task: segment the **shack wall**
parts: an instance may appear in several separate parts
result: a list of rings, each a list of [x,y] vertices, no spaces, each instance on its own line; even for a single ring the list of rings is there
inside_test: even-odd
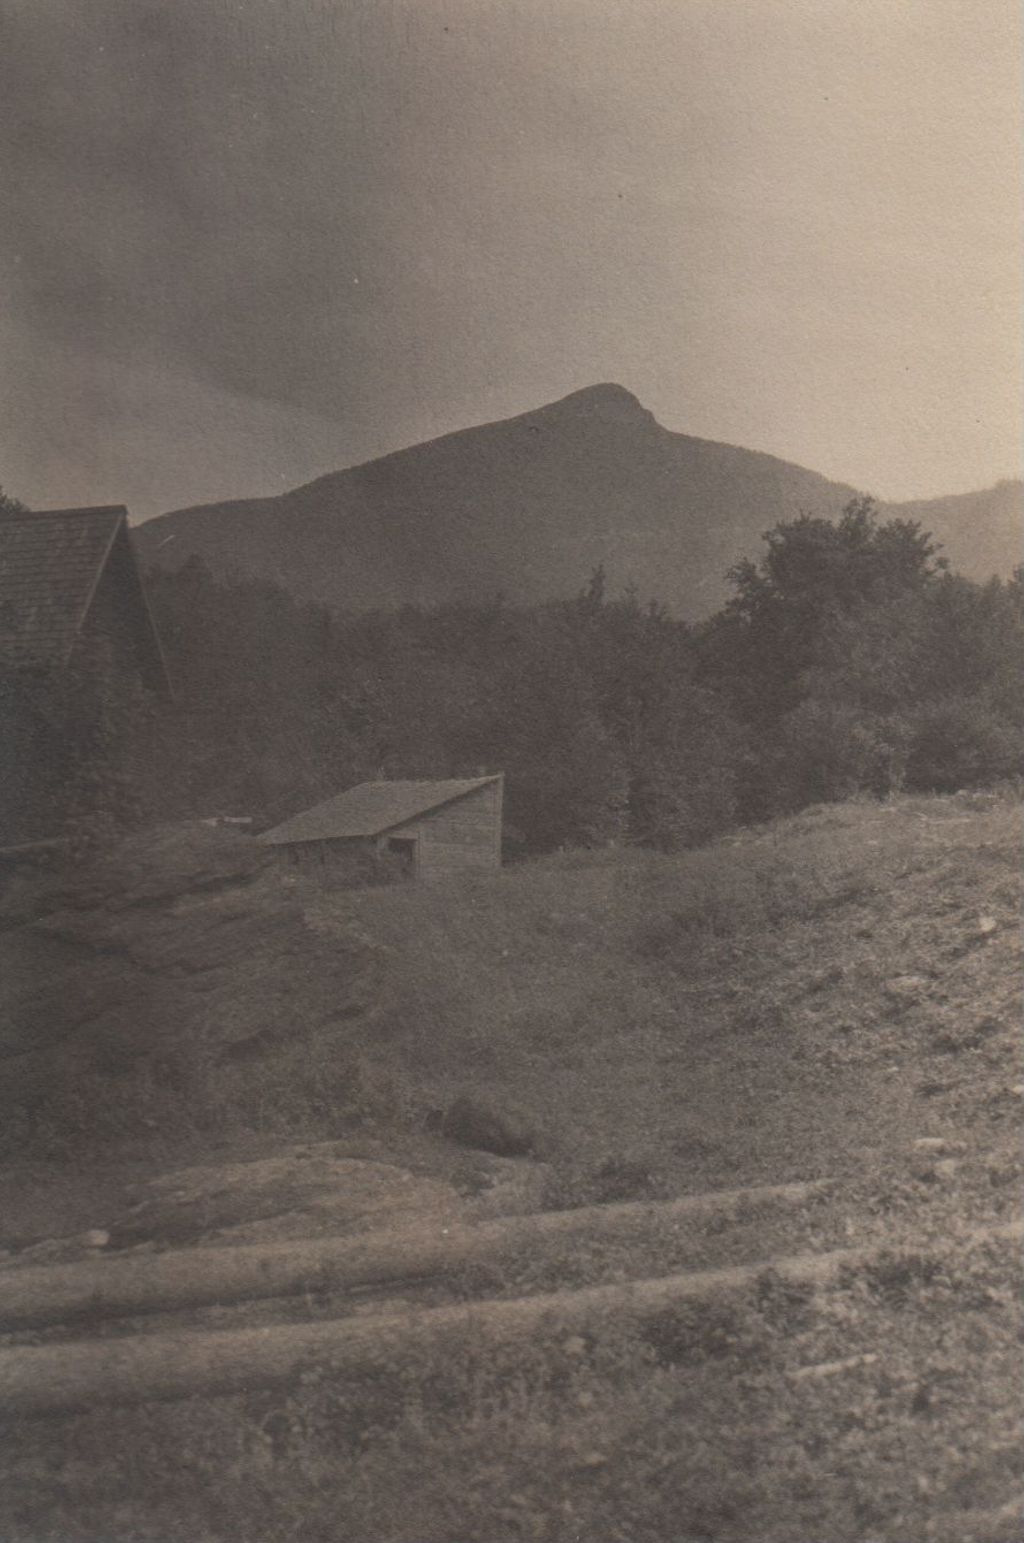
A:
[[[275,848],[279,862],[304,874],[335,881],[345,887],[380,882],[381,874],[378,856],[372,841],[364,839],[331,839],[287,844]]]
[[[415,838],[417,842],[415,874],[417,878],[430,879],[498,868],[501,862],[502,779],[496,779],[452,802],[391,830],[382,839],[385,846],[388,838]]]

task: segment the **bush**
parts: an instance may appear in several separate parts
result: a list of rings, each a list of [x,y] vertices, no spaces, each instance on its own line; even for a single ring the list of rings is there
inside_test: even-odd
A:
[[[815,803],[834,802],[866,791],[881,797],[898,791],[903,784],[911,730],[901,717],[872,714],[847,703],[834,704],[811,697],[787,716],[781,725],[776,761],[776,772],[781,807],[792,809]]]
[[[943,792],[988,784],[1019,775],[1024,768],[1024,731],[1008,721],[983,700],[960,698],[931,704],[917,715],[907,763],[907,784],[912,789]]]

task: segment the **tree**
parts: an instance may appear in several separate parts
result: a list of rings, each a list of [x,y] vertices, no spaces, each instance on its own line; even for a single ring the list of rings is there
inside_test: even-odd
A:
[[[585,594],[566,611],[581,668],[589,675],[600,720],[618,747],[628,778],[628,834],[634,841],[663,848],[686,846],[707,839],[733,822],[735,811],[735,777],[740,735],[723,702],[694,682],[697,659],[692,632],[655,601],[644,606],[630,589],[614,601],[606,598],[603,570],[597,569]]]
[[[904,603],[932,583],[945,566],[931,537],[915,522],[895,520],[879,525],[871,498],[852,499],[836,522],[805,515],[765,532],[767,551],[758,564],[746,559],[729,571],[735,594],[702,634],[703,677],[726,691],[744,720],[764,729],[795,709],[806,693],[806,673],[821,662],[837,634],[867,608],[897,601]]]
[[[751,820],[815,799],[837,797],[864,786],[883,793],[901,785],[913,732],[905,717],[927,647],[929,597],[941,585],[946,567],[930,535],[914,522],[894,520],[880,524],[871,498],[853,498],[835,522],[806,515],[765,532],[766,550],[759,562],[745,560],[730,570],[734,596],[698,635],[699,682],[724,695],[749,735],[739,774],[739,813]]]
[[[17,499],[7,494],[0,485],[0,517],[4,514],[19,514],[28,512],[27,506]]]

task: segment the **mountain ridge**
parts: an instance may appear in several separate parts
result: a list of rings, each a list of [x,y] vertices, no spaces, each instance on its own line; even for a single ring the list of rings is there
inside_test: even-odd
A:
[[[578,591],[599,564],[614,589],[630,584],[694,621],[714,610],[727,596],[726,572],[740,558],[757,555],[765,529],[805,512],[833,518],[858,490],[770,454],[665,429],[631,392],[613,383],[600,383],[513,417],[465,428],[314,479],[286,493],[199,505],[158,516],[133,530],[142,556],[155,566],[174,569],[196,554],[221,578],[231,573],[279,581],[297,597],[346,611],[486,598],[500,592],[511,601],[535,602]],[[916,518],[942,542],[953,567],[977,578],[1008,572],[1017,559],[1024,486],[1005,479],[980,492],[879,505],[882,517]]]

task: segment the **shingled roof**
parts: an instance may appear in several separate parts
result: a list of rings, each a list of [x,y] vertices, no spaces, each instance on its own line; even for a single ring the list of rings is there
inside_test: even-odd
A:
[[[95,507],[0,514],[0,658],[53,665],[66,664],[86,619],[105,570],[112,561],[122,564],[134,601],[132,606],[149,682],[166,690],[167,680],[162,655],[127,530],[127,510],[122,506]]]
[[[491,783],[501,780],[497,775],[459,780],[379,781],[363,783],[329,799],[265,832],[257,839],[272,846],[323,840],[377,836]]]

